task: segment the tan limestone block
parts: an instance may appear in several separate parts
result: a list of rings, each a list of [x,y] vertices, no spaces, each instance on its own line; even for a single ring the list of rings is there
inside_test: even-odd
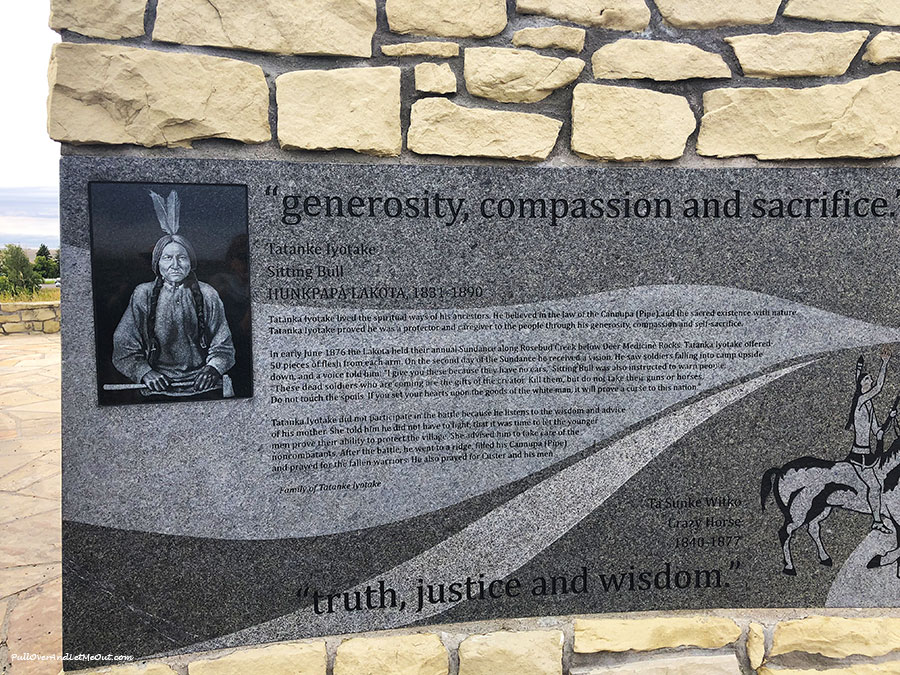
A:
[[[757,623],[751,623],[748,630],[747,642],[746,646],[751,668],[756,669],[760,668],[765,659],[765,635],[763,626]]]
[[[404,636],[377,638],[352,638],[343,642],[338,648],[334,668],[334,675],[447,675],[449,671],[449,659],[447,651],[437,635],[431,634],[417,634]]]
[[[669,24],[681,28],[698,29],[730,26],[772,24],[775,19],[782,0],[654,0],[663,17]]]
[[[372,39],[376,29],[376,0],[305,0],[301,2],[280,0],[214,0],[159,0],[153,35],[153,40],[193,45],[213,46],[283,54],[339,55],[366,57],[372,56]]]
[[[166,665],[158,663],[148,663],[144,664],[133,664],[118,666],[112,666],[103,668],[84,671],[77,671],[79,675],[176,675],[175,671]]]
[[[7,334],[25,333],[31,329],[31,324],[27,323],[17,322],[15,323],[6,323],[2,325],[2,330]]]
[[[541,28],[527,28],[516,31],[513,35],[512,41],[513,45],[542,49],[551,48],[562,49],[578,53],[584,49],[586,34],[584,29],[562,26],[554,26]]]
[[[61,328],[59,320],[54,320],[52,321],[44,321],[42,327],[42,332],[44,333],[51,334],[58,333]]]
[[[726,42],[733,47],[745,75],[749,77],[766,78],[797,76],[835,76],[844,74],[855,56],[869,35],[868,31],[850,31],[846,32],[826,32],[812,33],[792,32],[773,35],[763,34],[744,35],[725,38]]]
[[[464,74],[467,89],[472,95],[507,103],[531,103],[543,100],[556,90],[569,84],[579,77],[586,64],[583,60],[571,57],[563,60],[524,50],[490,47],[466,48]]]
[[[826,670],[804,669],[771,669],[767,667],[763,667],[758,670],[758,675],[821,675],[824,673],[826,675],[897,675],[900,671],[900,661],[894,661],[877,664],[857,664],[843,668],[831,668]]]
[[[262,69],[254,65],[234,60],[195,54],[178,54],[109,45],[60,43],[54,46],[49,72],[48,131],[53,140],[72,143],[132,144],[146,146],[190,147],[191,141],[206,138],[226,138],[249,143],[261,143],[271,139],[268,117],[269,91]]]
[[[687,100],[683,97],[642,89],[589,84],[578,84],[573,93],[571,149],[585,159],[626,161],[669,160],[683,156],[687,139],[696,127],[696,120]],[[607,651],[589,646],[605,644],[614,645],[616,640],[635,639],[638,643],[652,635],[679,635],[701,630],[699,620],[674,620],[619,621],[611,620],[576,622],[576,652],[580,643],[586,651]],[[720,629],[712,623],[704,632]],[[634,634],[647,630],[647,635],[640,637]]]
[[[53,309],[47,308],[40,308],[38,309],[21,311],[22,320],[29,321],[35,320],[42,321],[56,318],[56,314]]]
[[[880,64],[900,62],[900,33],[894,32],[883,31],[873,38],[863,56],[863,60],[876,65]]]
[[[882,656],[900,649],[900,618],[871,618],[811,617],[804,619],[781,622],[776,625],[770,657],[793,652],[801,652],[820,655],[830,658],[843,658],[853,655],[872,657]]]
[[[650,25],[650,11],[644,0],[517,0],[517,12],[525,14],[534,14],[547,16],[588,26],[627,31],[642,31]]]
[[[637,662],[619,666],[599,667],[585,671],[582,675],[741,675],[742,671],[735,655],[722,655],[705,657],[682,657],[664,658]]]
[[[506,0],[454,0],[450,3],[446,0],[386,0],[386,11],[390,29],[393,33],[422,35],[441,37],[488,37],[496,35],[503,31],[507,24]]]
[[[871,23],[881,25],[900,25],[900,0],[790,0],[785,9],[784,16],[788,17],[827,21]]]
[[[546,159],[556,143],[563,122],[545,116],[536,114],[466,108],[456,105],[444,98],[426,98],[412,104],[411,121],[407,139],[408,148],[414,153],[428,155],[486,157],[531,161]]]
[[[41,307],[48,306],[44,303],[36,302],[3,302],[0,306],[0,311],[11,312],[17,312],[23,310],[33,309],[37,307]],[[54,305],[58,307],[58,302]]]
[[[735,622],[728,618],[698,617],[694,618],[670,618],[623,620],[615,619],[575,620],[575,653],[642,651],[689,646],[711,649],[727,646],[740,638],[742,632]],[[578,85],[582,87],[607,88],[594,85]]]
[[[50,17],[50,27],[56,31],[69,30],[86,36],[116,40],[125,37],[136,37],[144,35],[144,16],[148,0],[51,0]]]
[[[842,84],[800,89],[774,88],[735,88],[710,90],[704,94],[704,113],[696,149],[700,155],[723,157],[753,155],[761,159],[810,159],[848,157],[887,157],[900,154],[900,117],[895,103],[900,95],[900,72],[890,72]]]
[[[596,51],[592,58],[593,72],[595,79],[649,79],[661,81],[672,81],[696,78],[730,78],[733,73],[720,55],[700,49],[694,45],[651,40],[622,39],[613,43],[605,45]]]
[[[325,642],[303,644],[279,644],[261,648],[242,650],[217,659],[195,661],[189,664],[188,675],[244,675],[250,673],[264,673],[268,675],[326,675],[327,667],[327,654]]]
[[[282,75],[276,79],[276,95],[278,110],[278,136],[282,149],[319,150],[348,149],[361,153],[379,156],[395,156],[400,154],[402,145],[401,128],[400,69],[396,67],[375,67],[323,70],[294,71]]]
[[[474,635],[467,638],[459,645],[459,675],[562,675],[563,633],[559,631],[527,631],[525,632],[497,632],[486,635]]]
[[[459,43],[450,42],[426,41],[424,42],[413,42],[384,45],[381,47],[382,55],[392,57],[417,56],[425,56],[439,58],[451,58],[459,55]]]
[[[448,94],[457,92],[457,83],[456,76],[448,64],[422,63],[416,66],[414,71],[415,75],[415,86],[417,91],[427,93]]]

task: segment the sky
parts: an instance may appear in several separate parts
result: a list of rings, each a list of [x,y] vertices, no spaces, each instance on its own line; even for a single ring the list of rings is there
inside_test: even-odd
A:
[[[58,172],[59,144],[49,139],[46,129],[47,71],[52,43],[59,41],[59,36],[48,28],[49,0],[1,0],[0,8],[0,89],[4,94],[4,105],[0,106],[0,127],[3,131],[3,152],[0,161],[0,244],[13,243],[31,247],[44,243],[53,248],[58,247]]]

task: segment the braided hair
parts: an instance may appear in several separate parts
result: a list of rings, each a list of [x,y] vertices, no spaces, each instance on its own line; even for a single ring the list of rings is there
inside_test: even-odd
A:
[[[160,350],[160,345],[155,330],[159,297],[164,285],[164,280],[159,269],[159,265],[164,248],[173,242],[183,247],[188,254],[191,264],[191,270],[185,281],[185,286],[191,293],[196,313],[198,329],[198,346],[205,352],[209,346],[209,331],[205,311],[204,301],[198,280],[195,272],[196,264],[196,253],[188,240],[178,234],[169,234],[159,239],[154,248],[152,255],[152,265],[155,276],[155,280],[151,294],[147,328],[150,346],[148,356],[148,362],[154,367]]]

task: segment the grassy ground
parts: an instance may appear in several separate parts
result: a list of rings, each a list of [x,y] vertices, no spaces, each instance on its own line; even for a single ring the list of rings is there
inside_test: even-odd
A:
[[[18,293],[14,294],[4,293],[0,293],[0,302],[32,302],[55,301],[60,300],[60,288],[42,288],[32,293]]]

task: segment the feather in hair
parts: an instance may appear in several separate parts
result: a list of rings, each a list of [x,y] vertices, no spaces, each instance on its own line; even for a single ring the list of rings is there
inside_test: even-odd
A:
[[[166,203],[161,196],[150,190],[150,195],[154,206],[157,217],[161,227],[165,232],[169,233],[168,224],[168,216]]]
[[[178,232],[180,225],[180,199],[176,191],[172,191],[168,198],[167,204],[168,222],[170,229],[170,234],[175,234]]]

